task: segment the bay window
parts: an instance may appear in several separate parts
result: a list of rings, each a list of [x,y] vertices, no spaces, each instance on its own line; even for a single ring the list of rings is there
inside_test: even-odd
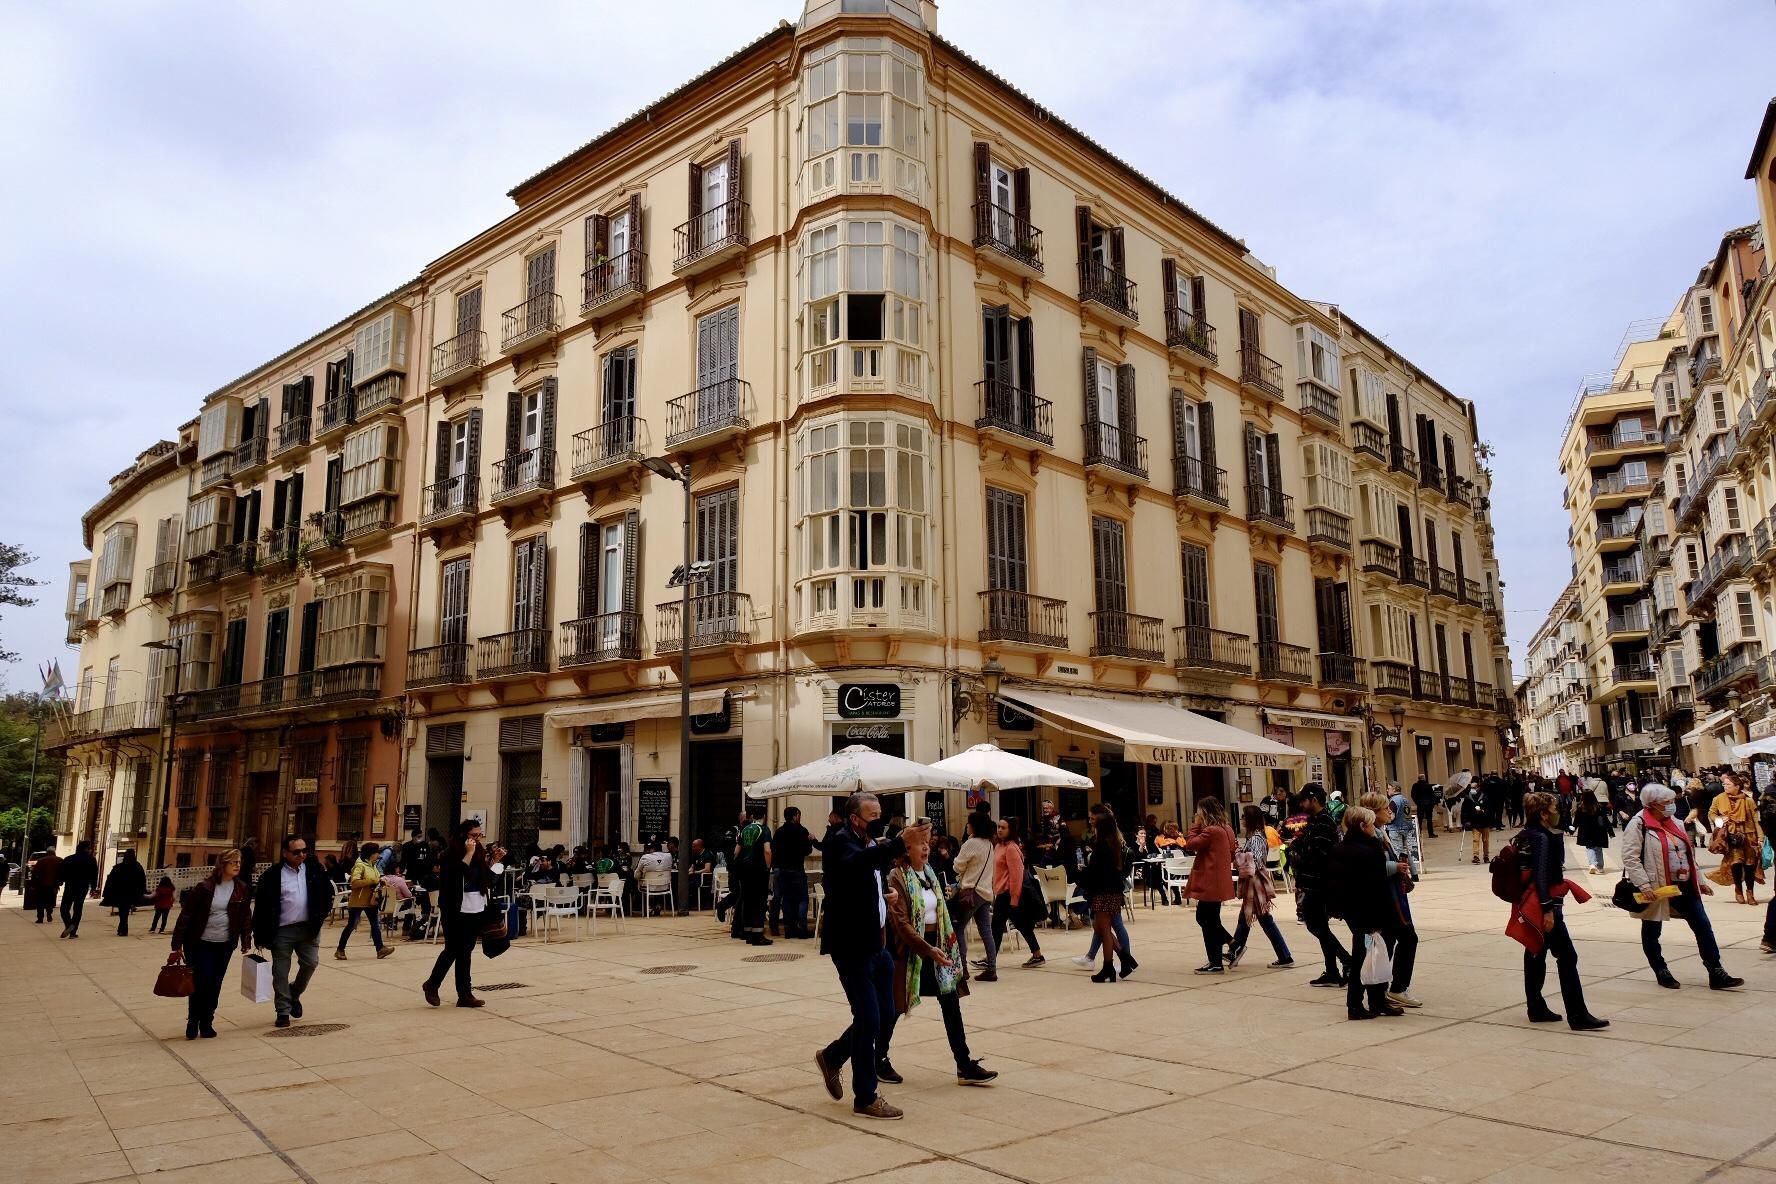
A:
[[[891,189],[917,198],[924,187],[921,153],[923,137],[922,69],[917,53],[881,38],[847,38],[813,50],[803,74],[803,143],[806,161],[802,179],[804,201],[838,189],[854,192],[881,192]]]
[[[805,397],[819,397],[841,391],[923,393],[926,361],[923,346],[922,234],[915,228],[892,220],[860,219],[817,227],[808,232],[801,247]]]
[[[327,581],[320,591],[319,666],[326,667],[363,662],[380,662],[383,658],[388,592],[388,578],[385,572],[360,571]]]

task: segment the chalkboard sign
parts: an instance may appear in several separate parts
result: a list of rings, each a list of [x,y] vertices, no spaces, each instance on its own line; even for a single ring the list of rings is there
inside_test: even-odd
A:
[[[563,803],[559,801],[543,801],[538,803],[538,830],[561,830],[563,825]]]
[[[1149,806],[1159,806],[1164,804],[1164,769],[1158,765],[1145,765],[1146,775],[1146,801]]]
[[[671,782],[666,780],[641,780],[638,785],[638,826],[639,836],[644,842],[651,836],[663,837],[670,833],[672,804],[671,799]]]
[[[880,684],[840,684],[837,694],[837,707],[840,719],[895,719],[901,715],[901,689],[897,683]]]
[[[932,823],[932,830],[934,835],[947,833],[946,802],[946,794],[942,791],[927,791],[925,810]]]
[[[422,827],[422,806],[418,804],[408,804],[403,806],[403,833],[409,833]]]

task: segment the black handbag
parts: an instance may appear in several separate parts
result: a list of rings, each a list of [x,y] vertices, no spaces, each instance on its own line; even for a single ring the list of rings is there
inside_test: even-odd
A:
[[[1638,888],[1624,876],[1618,882],[1612,894],[1611,901],[1616,907],[1635,914],[1643,913],[1651,907],[1650,902],[1643,902],[1637,898]]]

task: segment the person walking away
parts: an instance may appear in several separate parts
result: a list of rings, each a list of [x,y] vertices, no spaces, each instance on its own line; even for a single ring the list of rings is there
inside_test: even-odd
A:
[[[1309,986],[1336,988],[1345,986],[1346,971],[1351,967],[1350,956],[1331,929],[1327,897],[1327,874],[1329,858],[1339,839],[1338,832],[1325,810],[1324,791],[1318,783],[1307,783],[1297,799],[1305,821],[1290,847],[1289,859],[1294,880],[1298,915],[1309,933],[1319,941],[1326,969]]]
[[[1365,806],[1347,808],[1343,821],[1343,836],[1328,859],[1327,878],[1337,912],[1344,918],[1351,932],[1350,962],[1346,988],[1347,1018],[1352,1021],[1402,1015],[1405,1009],[1387,999],[1388,983],[1364,985],[1361,970],[1371,942],[1384,941],[1381,933],[1392,910],[1391,891],[1387,882],[1386,847],[1377,833],[1375,812]]]
[[[1027,899],[1026,866],[1022,825],[1017,817],[1007,816],[997,824],[993,880],[994,894],[992,917],[995,947],[1002,947],[1008,925],[1022,936],[1030,949],[1030,955],[1022,965],[1028,969],[1045,963],[1032,919],[1041,915],[1041,901]]]
[[[1110,929],[1115,938],[1116,947],[1123,964],[1121,977],[1127,978],[1139,966],[1132,954],[1132,947],[1122,916],[1122,896],[1127,883],[1128,870],[1139,856],[1139,847],[1125,850],[1123,870],[1125,878],[1117,887],[1119,908],[1111,916]],[[1093,852],[1091,846],[1083,845],[1079,849],[1082,860],[1078,880],[1081,898],[1085,900],[1088,914],[1091,908],[1090,888],[1096,882],[1088,875]],[[1072,959],[1073,963],[1083,969],[1092,968],[1104,943],[1103,937],[1094,927],[1093,938],[1086,952]],[[1107,815],[1114,821],[1113,811],[1106,804],[1098,803],[1089,809],[1088,835],[1095,839],[1099,817]]]
[[[1429,838],[1435,838],[1434,813],[1437,802],[1435,792],[1427,777],[1421,773],[1420,777],[1411,786],[1411,796],[1423,825],[1427,828]]]
[[[1709,879],[1723,887],[1729,882],[1734,886],[1736,903],[1756,905],[1756,885],[1763,881],[1762,860],[1762,841],[1755,804],[1747,790],[1746,780],[1741,774],[1729,772],[1722,775],[1722,792],[1713,798],[1706,815],[1710,829],[1709,850],[1723,857],[1720,866],[1707,874]]]
[[[320,866],[310,858],[309,842],[298,834],[284,835],[279,866],[260,875],[253,903],[253,939],[256,946],[271,953],[276,1028],[286,1028],[303,1014],[301,999],[319,964],[319,933],[331,907],[331,887]],[[292,981],[290,967],[293,956],[299,968]]]
[[[46,923],[54,917],[60,880],[60,870],[63,860],[51,850],[43,853],[28,867],[27,872],[30,882],[29,900],[36,912],[36,924]]]
[[[117,936],[125,937],[129,936],[129,919],[132,912],[141,906],[148,894],[146,872],[137,859],[135,849],[125,849],[120,860],[105,878],[101,904],[116,909],[118,914]]]
[[[1196,901],[1196,919],[1201,930],[1208,961],[1195,971],[1199,974],[1224,974],[1224,949],[1234,941],[1220,920],[1221,905],[1233,897],[1233,852],[1238,840],[1228,825],[1224,804],[1219,797],[1204,797],[1198,803],[1192,825],[1186,836],[1186,845],[1195,855],[1184,890],[1184,899]]]
[[[237,944],[244,955],[252,941],[252,907],[248,886],[240,874],[244,858],[239,850],[228,850],[217,856],[210,875],[185,893],[170,939],[171,952],[181,955],[192,971],[193,991],[189,997],[185,1039],[215,1038],[214,1019],[230,960]]]
[[[1564,899],[1569,896],[1582,903],[1590,894],[1564,877],[1564,837],[1558,829],[1559,806],[1552,794],[1534,793],[1525,797],[1526,824],[1514,847],[1522,879],[1521,894],[1507,926],[1507,933],[1524,946],[1523,977],[1528,1017],[1533,1023],[1555,1023],[1564,1017],[1547,1006],[1542,994],[1549,954],[1555,958],[1567,1025],[1574,1031],[1593,1031],[1608,1027],[1608,1021],[1591,1015],[1584,999],[1576,949],[1564,921]]]
[[[740,828],[733,852],[733,871],[739,886],[739,907],[744,935],[748,945],[761,946],[774,944],[765,934],[765,923],[772,859],[772,834],[763,822],[764,806],[759,803],[749,807],[747,823]]]
[[[1243,956],[1252,925],[1259,925],[1272,945],[1275,958],[1269,967],[1275,969],[1288,968],[1294,965],[1291,953],[1273,917],[1274,889],[1268,864],[1269,844],[1266,835],[1266,815],[1257,805],[1246,805],[1241,813],[1245,834],[1234,856],[1240,912],[1228,956],[1228,967],[1236,967]]]
[[[993,887],[996,875],[995,825],[989,815],[972,811],[965,820],[967,835],[955,859],[958,945],[966,964],[968,926],[973,923],[981,943],[983,957],[973,964],[981,972],[976,976],[980,982],[997,982],[996,966],[997,946],[994,922]]]
[[[1776,784],[1764,789],[1759,801],[1759,818],[1760,828],[1764,836],[1764,846],[1768,847],[1776,837]],[[1776,899],[1774,897],[1767,908],[1763,934],[1760,946],[1761,952],[1776,954]]]
[[[472,960],[474,948],[487,922],[488,899],[492,880],[489,854],[483,844],[483,833],[479,821],[473,817],[462,820],[453,831],[452,841],[443,860],[439,906],[444,932],[444,946],[421,990],[425,1000],[432,1007],[442,1006],[439,990],[446,974],[453,971],[457,1007],[477,1008],[485,1005],[485,1000],[472,995]]]
[[[1406,794],[1401,791],[1397,783],[1390,783],[1390,794],[1384,799],[1388,809],[1388,817],[1383,824],[1386,831],[1384,838],[1394,851],[1410,862],[1410,880],[1418,881],[1422,867],[1421,851],[1417,840],[1417,824],[1412,815],[1412,809]],[[1369,795],[1364,795],[1360,803],[1375,809],[1369,801]]]
[[[1485,797],[1479,783],[1470,781],[1462,798],[1461,823],[1463,830],[1469,833],[1471,848],[1471,862],[1475,864],[1490,860],[1490,841],[1491,819]]]
[[[336,960],[347,960],[347,944],[361,917],[367,914],[373,944],[379,960],[393,952],[392,946],[385,946],[381,930],[380,911],[377,898],[383,874],[379,858],[380,854],[377,844],[368,841],[360,848],[358,858],[349,875],[348,919],[341,933],[335,953]]]
[[[1587,791],[1577,794],[1574,813],[1574,828],[1577,843],[1586,850],[1588,862],[1587,874],[1595,875],[1604,874],[1604,849],[1609,846],[1614,833],[1613,819],[1610,811],[1599,803],[1596,797]]]
[[[984,1069],[969,1051],[959,1001],[969,993],[964,966],[941,885],[929,866],[930,830],[902,831],[913,836],[904,842],[905,854],[888,877],[889,896],[894,899],[887,912],[893,940],[893,978],[894,1014],[878,1039],[878,1074],[882,1080],[901,1081],[889,1058],[891,1040],[900,1016],[908,1015],[924,996],[937,998],[959,1085],[988,1086],[998,1073]]]
[[[154,912],[149,933],[166,933],[170,911],[177,902],[177,894],[175,886],[171,878],[163,875],[151,898],[151,902]]]
[[[778,933],[777,917],[782,917],[782,933],[790,939],[805,939],[813,936],[808,928],[809,897],[805,861],[812,849],[810,833],[801,822],[801,810],[792,806],[784,810],[784,823],[771,836],[770,853],[777,883],[777,892],[772,902],[772,934]]]
[[[85,902],[89,896],[97,897],[99,890],[99,869],[92,852],[93,842],[84,839],[77,846],[75,854],[62,861],[60,868],[61,905],[59,911],[65,926],[60,937],[72,939],[77,938]]]
[[[1698,876],[1694,849],[1687,831],[1673,816],[1674,790],[1651,781],[1640,789],[1644,808],[1624,828],[1621,847],[1623,875],[1650,902],[1640,914],[1642,949],[1660,987],[1677,990],[1681,984],[1669,969],[1659,944],[1664,921],[1673,913],[1686,922],[1694,935],[1700,960],[1708,972],[1710,989],[1723,990],[1743,986],[1743,980],[1729,975],[1722,966],[1721,953],[1701,898],[1714,890]],[[1675,885],[1678,895],[1657,895],[1658,889]]]
[[[1091,816],[1092,833],[1087,862],[1081,873],[1078,887],[1089,905],[1094,933],[1093,946],[1103,948],[1103,968],[1091,978],[1093,982],[1108,983],[1117,981],[1119,960],[1121,977],[1127,978],[1139,966],[1128,950],[1126,930],[1121,921],[1127,878],[1128,854],[1113,813],[1109,808],[1102,808]]]
[[[881,804],[874,794],[857,791],[846,800],[842,825],[829,831],[823,841],[824,900],[819,952],[831,958],[850,1008],[852,1022],[838,1038],[815,1053],[814,1061],[829,1094],[835,1101],[843,1098],[841,1072],[848,1061],[851,1067],[854,1113],[878,1120],[898,1120],[904,1113],[879,1096],[878,1080],[900,1081],[890,1065],[888,1077],[878,1077],[879,1040],[893,1029],[895,1016],[894,963],[884,941],[890,908],[901,905],[898,893],[891,902],[885,891],[885,875],[906,852],[908,843],[928,840],[929,828],[911,827],[885,842],[872,840],[869,830],[881,817]]]
[[[1383,845],[1389,908],[1384,912],[1381,933],[1392,963],[1392,975],[1386,996],[1388,1002],[1403,1008],[1418,1008],[1423,1003],[1410,990],[1419,940],[1411,915],[1409,899],[1414,880],[1405,848],[1396,846],[1394,840],[1397,832],[1391,828],[1395,820],[1393,800],[1377,792],[1363,794],[1360,803],[1375,814],[1377,836]]]

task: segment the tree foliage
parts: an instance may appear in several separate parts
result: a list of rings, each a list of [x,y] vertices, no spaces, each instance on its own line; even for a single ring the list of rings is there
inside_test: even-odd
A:
[[[44,724],[49,722],[50,705],[33,695],[11,694],[0,698],[0,812],[12,808],[23,809],[31,783],[32,761],[40,715]],[[56,803],[56,791],[61,779],[63,763],[59,755],[43,750],[37,752],[35,789],[30,795],[35,804],[53,808]]]
[[[37,557],[15,544],[0,541],[0,606],[27,607],[36,604],[36,597],[27,593],[25,589],[42,586],[45,581],[23,574],[19,569],[35,561]],[[16,662],[20,655],[0,647],[0,662]]]
[[[31,842],[27,845],[32,852],[53,846],[54,820],[51,810],[43,807],[34,807],[31,811]],[[25,810],[21,805],[0,811],[0,848],[13,847],[24,830]]]

